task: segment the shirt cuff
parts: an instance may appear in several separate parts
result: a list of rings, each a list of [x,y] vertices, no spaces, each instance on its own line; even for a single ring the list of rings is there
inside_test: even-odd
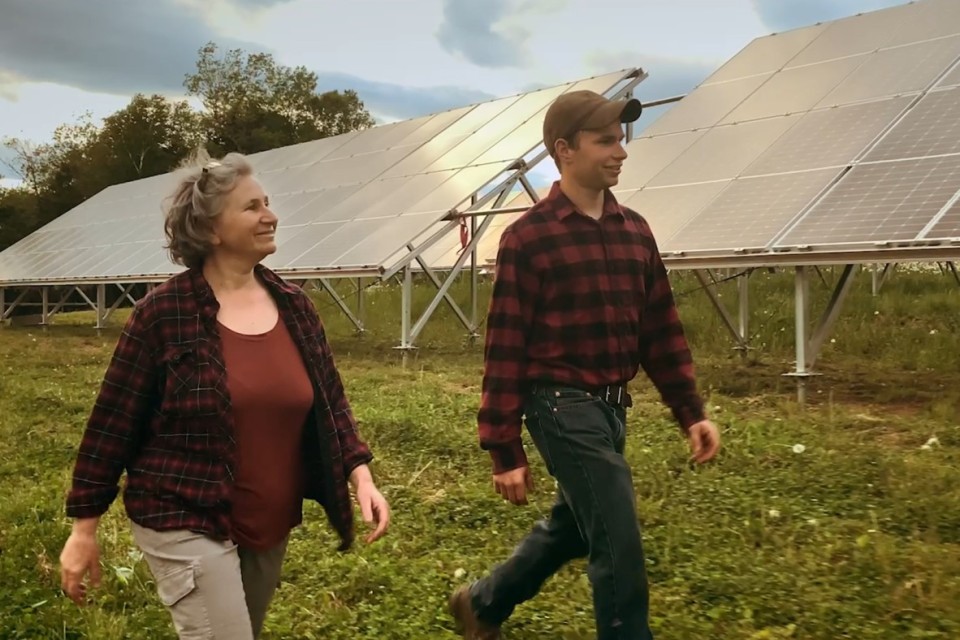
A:
[[[523,448],[522,439],[517,439],[488,449],[492,459],[494,474],[498,474],[522,467],[527,466],[527,459],[526,454]]]
[[[691,426],[706,419],[706,415],[702,403],[692,403],[672,408],[672,412],[676,420],[684,432],[688,432]]]

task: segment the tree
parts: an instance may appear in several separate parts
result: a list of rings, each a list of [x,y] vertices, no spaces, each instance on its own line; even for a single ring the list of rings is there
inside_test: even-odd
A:
[[[5,189],[0,187],[0,251],[12,245],[36,228],[36,197],[25,188],[21,187]]]
[[[376,124],[356,93],[352,90],[317,93],[317,75],[301,66],[293,68],[278,65],[270,54],[260,53],[246,54],[238,49],[230,50],[221,58],[217,58],[217,45],[209,43],[199,51],[196,73],[186,76],[184,84],[190,95],[198,97],[204,106],[203,120],[212,153],[220,155],[234,151],[248,154],[366,128]]]
[[[172,102],[159,95],[147,97],[138,93],[125,108],[104,119],[102,127],[84,150],[83,159],[86,165],[84,171],[78,173],[78,190],[88,198],[108,186],[153,176],[168,172],[201,143],[201,126],[199,117],[186,102]]]
[[[3,143],[15,153],[18,172],[27,190],[32,193],[36,201],[36,220],[41,226],[82,202],[86,198],[78,189],[76,175],[88,164],[85,160],[86,152],[96,138],[98,131],[87,112],[76,124],[64,124],[57,127],[51,142],[37,145],[17,138],[9,138]]]
[[[6,139],[5,144],[16,155],[15,169],[36,202],[34,220],[38,225],[46,224],[109,186],[165,173],[171,170],[201,142],[201,127],[199,117],[186,102],[172,102],[158,95],[148,97],[137,94],[126,107],[105,118],[101,127],[96,127],[88,113],[76,124],[63,124],[56,129],[51,142],[37,145],[15,138]]]

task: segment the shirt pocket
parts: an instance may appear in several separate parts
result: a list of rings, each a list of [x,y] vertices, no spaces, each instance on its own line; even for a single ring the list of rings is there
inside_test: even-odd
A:
[[[163,362],[165,374],[161,412],[167,416],[183,418],[214,415],[218,412],[217,390],[210,374],[211,363],[201,360],[194,345],[179,344],[167,347],[163,354]]]

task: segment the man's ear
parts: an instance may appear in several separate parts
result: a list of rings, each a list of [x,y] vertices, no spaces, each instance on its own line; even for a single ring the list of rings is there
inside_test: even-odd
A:
[[[569,143],[566,139],[560,138],[555,141],[554,146],[555,158],[556,156],[558,162],[564,162],[569,160],[573,150]]]

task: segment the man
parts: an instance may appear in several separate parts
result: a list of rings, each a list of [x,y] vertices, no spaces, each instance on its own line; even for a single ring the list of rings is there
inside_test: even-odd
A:
[[[695,460],[701,464],[715,457],[720,443],[718,429],[707,419],[696,387],[692,361],[663,264],[648,223],[638,213],[620,206],[609,189],[617,184],[625,153],[622,124],[635,121],[643,109],[637,100],[612,101],[587,90],[564,94],[550,106],[544,120],[544,141],[561,174],[551,191],[502,233],[488,321],[481,408],[478,415],[480,445],[492,455],[495,491],[514,504],[522,506],[533,483],[520,436],[523,416],[533,441],[558,485],[557,498],[548,519],[537,523],[508,560],[483,579],[455,591],[449,605],[460,630],[468,640],[499,640],[499,629],[517,605],[532,598],[551,575],[573,558],[587,557],[599,640],[650,640],[647,577],[630,470],[624,458],[626,408],[632,404],[626,385],[643,367],[688,438]]]

